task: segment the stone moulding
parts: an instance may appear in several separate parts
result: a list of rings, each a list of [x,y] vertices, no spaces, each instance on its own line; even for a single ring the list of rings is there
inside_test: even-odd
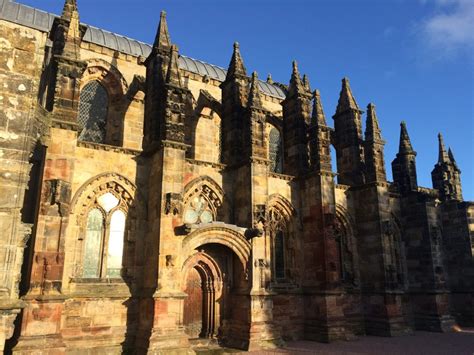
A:
[[[226,165],[221,163],[216,163],[212,162],[204,161],[188,158],[186,158],[186,161],[191,164],[196,165],[202,166],[206,166],[221,170],[222,170],[226,168]]]
[[[288,175],[272,172],[268,172],[268,177],[275,178],[288,181],[292,181],[296,178],[294,176]]]
[[[78,141],[76,146],[95,150],[101,150],[105,151],[118,153],[125,154],[129,155],[138,156],[142,153],[140,152],[142,151],[133,149],[103,144],[97,143]]]
[[[198,248],[202,245],[210,243],[214,243],[221,244],[228,247],[236,253],[245,269],[247,269],[247,264],[250,258],[251,252],[251,246],[244,236],[245,228],[241,228],[234,225],[231,225],[220,222],[214,222],[201,226],[194,230],[183,239],[182,244],[183,255],[190,255],[192,251]]]

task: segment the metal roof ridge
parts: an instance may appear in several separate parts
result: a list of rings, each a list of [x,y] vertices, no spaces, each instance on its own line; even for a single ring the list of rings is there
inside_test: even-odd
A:
[[[145,55],[144,47],[151,52],[153,46],[142,41],[135,39],[91,25],[81,22],[87,29],[90,34],[90,40],[84,41],[109,48],[127,54],[137,57]],[[37,13],[42,13],[49,18],[53,17],[56,18],[60,17],[59,15],[35,8],[31,6],[20,3],[14,0],[1,0],[0,15],[0,19],[20,24],[24,26],[33,28],[44,32],[49,30],[46,28],[35,23]],[[197,63],[204,66],[205,72],[216,80],[222,81],[218,72],[220,69],[226,76],[227,69],[211,63],[185,55],[180,55],[184,59],[188,59],[196,63],[197,73],[202,75],[201,70],[197,67]],[[259,79],[259,81],[267,85],[267,90],[263,90],[265,94],[281,98],[285,98],[285,93],[283,89],[275,84],[271,84]],[[26,23],[18,18],[22,8],[33,12],[33,20]],[[17,11],[15,19],[5,16],[7,5],[10,4],[17,7]],[[93,38],[92,33],[94,31],[99,32],[103,38],[103,43],[96,43]],[[122,48],[118,39],[123,39],[128,42],[130,48],[129,52]],[[133,50],[131,43],[139,44],[141,50],[141,54]],[[112,40],[116,45],[108,45],[106,36],[110,36],[114,37]],[[211,67],[216,72],[217,77],[208,72],[207,66]],[[274,90],[270,90],[269,86],[273,87]],[[49,26],[52,21],[50,20]]]
[[[224,68],[218,65],[213,64],[208,62],[202,61],[204,60],[197,59],[187,55],[184,55],[180,54],[180,56],[187,58],[200,63],[205,65],[206,64],[223,70],[227,72],[227,69]]]

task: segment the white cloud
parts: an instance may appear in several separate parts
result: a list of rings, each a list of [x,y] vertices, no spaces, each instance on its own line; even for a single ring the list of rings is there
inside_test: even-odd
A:
[[[420,0],[423,4],[431,3],[435,3],[435,9],[434,13],[423,21],[420,25],[421,32],[428,45],[437,51],[443,57],[451,55],[465,50],[472,51],[474,48],[474,0]]]

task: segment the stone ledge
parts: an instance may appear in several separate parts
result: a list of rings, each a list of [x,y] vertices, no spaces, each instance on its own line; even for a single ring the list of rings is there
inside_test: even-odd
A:
[[[76,146],[95,150],[100,150],[118,153],[121,153],[130,155],[137,156],[141,154],[141,152],[142,151],[133,149],[121,147],[102,144],[90,142],[86,142],[78,141]]]
[[[294,180],[295,177],[290,175],[288,175],[272,172],[268,172],[268,177],[269,177],[275,178],[283,180],[290,181]]]
[[[204,161],[188,158],[186,158],[186,162],[187,162],[194,165],[209,166],[218,169],[225,169],[226,165],[221,163],[216,163],[212,162]]]

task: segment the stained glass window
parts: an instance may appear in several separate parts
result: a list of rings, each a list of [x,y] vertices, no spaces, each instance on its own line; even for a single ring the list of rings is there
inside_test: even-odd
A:
[[[104,225],[104,218],[99,209],[94,209],[89,212],[87,221],[85,243],[83,273],[83,277],[88,278],[96,278],[100,276],[101,247]]]
[[[269,135],[269,151],[270,167],[270,171],[278,173],[282,173],[282,151],[281,136],[279,130],[275,128],[271,128]]]
[[[105,139],[108,104],[108,95],[104,87],[97,81],[91,81],[85,85],[80,94],[79,112],[78,119],[79,123],[83,128],[78,138],[79,140],[83,141],[99,143],[104,143]]]
[[[285,269],[284,246],[284,233],[280,230],[278,230],[275,235],[275,239],[274,243],[275,249],[275,274],[276,278],[280,278],[280,279],[285,277]]]
[[[206,199],[202,195],[194,197],[189,205],[186,209],[184,215],[184,222],[188,224],[194,224],[209,223],[213,221],[213,214]]]
[[[110,226],[110,231],[108,243],[107,264],[107,277],[116,278],[120,277],[120,273],[122,265],[123,246],[124,238],[126,216],[121,210],[117,210],[111,215]]]

